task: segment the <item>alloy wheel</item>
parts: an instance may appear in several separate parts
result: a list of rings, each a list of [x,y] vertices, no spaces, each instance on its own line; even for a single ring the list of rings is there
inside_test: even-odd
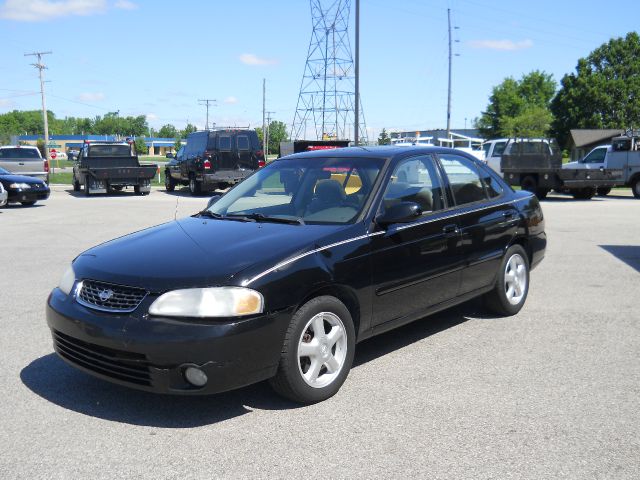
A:
[[[516,253],[510,257],[505,267],[504,282],[506,297],[510,304],[517,305],[523,300],[526,291],[527,283],[527,269],[525,261],[521,255]]]
[[[332,312],[321,312],[312,317],[305,326],[298,342],[298,367],[303,380],[310,386],[314,388],[322,388],[331,384],[339,375],[344,365],[347,354],[347,334],[342,320]]]

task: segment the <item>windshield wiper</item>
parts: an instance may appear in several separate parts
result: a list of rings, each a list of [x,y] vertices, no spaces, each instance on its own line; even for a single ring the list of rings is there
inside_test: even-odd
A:
[[[205,209],[192,216],[197,217],[204,217],[221,220],[241,221],[245,222],[256,221],[252,219],[244,216],[233,216],[235,215],[228,216],[222,215]]]
[[[250,213],[248,214],[238,215],[237,218],[245,218],[260,222],[282,223],[287,224],[302,225],[306,225],[302,218],[292,218],[269,216],[265,215],[261,213]],[[232,217],[236,216],[232,214],[226,217]]]

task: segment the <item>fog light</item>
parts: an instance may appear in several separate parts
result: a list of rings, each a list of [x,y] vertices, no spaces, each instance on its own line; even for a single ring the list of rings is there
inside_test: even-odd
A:
[[[197,387],[202,387],[207,383],[208,379],[207,375],[200,369],[195,367],[188,367],[184,372],[184,376],[188,382]]]

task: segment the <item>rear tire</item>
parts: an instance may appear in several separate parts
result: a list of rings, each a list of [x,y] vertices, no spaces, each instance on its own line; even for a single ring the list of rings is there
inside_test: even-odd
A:
[[[174,180],[170,175],[169,170],[165,171],[165,188],[167,192],[173,192],[175,189],[176,184]]]
[[[89,185],[90,185],[89,178],[87,177],[85,177],[84,184],[84,194],[87,198],[88,197],[90,196],[90,192]]]
[[[298,403],[309,404],[325,400],[337,393],[347,377],[353,361],[355,346],[355,331],[353,321],[349,311],[343,303],[333,296],[319,296],[305,303],[293,316],[285,336],[277,373],[269,382],[277,393]]]
[[[571,192],[573,196],[575,200],[590,200],[596,193],[596,188],[592,187],[586,187],[581,189],[573,190]]]
[[[528,295],[529,283],[529,262],[527,254],[522,246],[517,244],[509,247],[502,260],[499,269],[495,285],[493,290],[485,295],[486,306],[494,313],[504,316],[511,316],[517,314],[523,307]]]
[[[634,178],[631,183],[631,189],[633,194],[635,198],[640,199],[640,176]]]
[[[79,181],[76,178],[74,174],[72,183],[73,187],[73,189],[76,193],[77,192],[81,190],[81,186]]]
[[[612,190],[611,187],[599,187],[601,188],[597,188],[597,195],[603,197],[607,196],[611,191]]]
[[[37,202],[35,201],[24,201],[20,203],[24,206],[32,206]]]
[[[191,174],[189,181],[189,189],[192,196],[197,196],[201,195],[202,191],[201,183],[196,180],[195,175]]]

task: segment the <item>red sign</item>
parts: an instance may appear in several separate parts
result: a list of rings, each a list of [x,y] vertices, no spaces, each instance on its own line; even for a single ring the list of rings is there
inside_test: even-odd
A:
[[[56,159],[57,155],[57,153],[56,149],[51,149],[50,152],[50,158],[52,159]]]

